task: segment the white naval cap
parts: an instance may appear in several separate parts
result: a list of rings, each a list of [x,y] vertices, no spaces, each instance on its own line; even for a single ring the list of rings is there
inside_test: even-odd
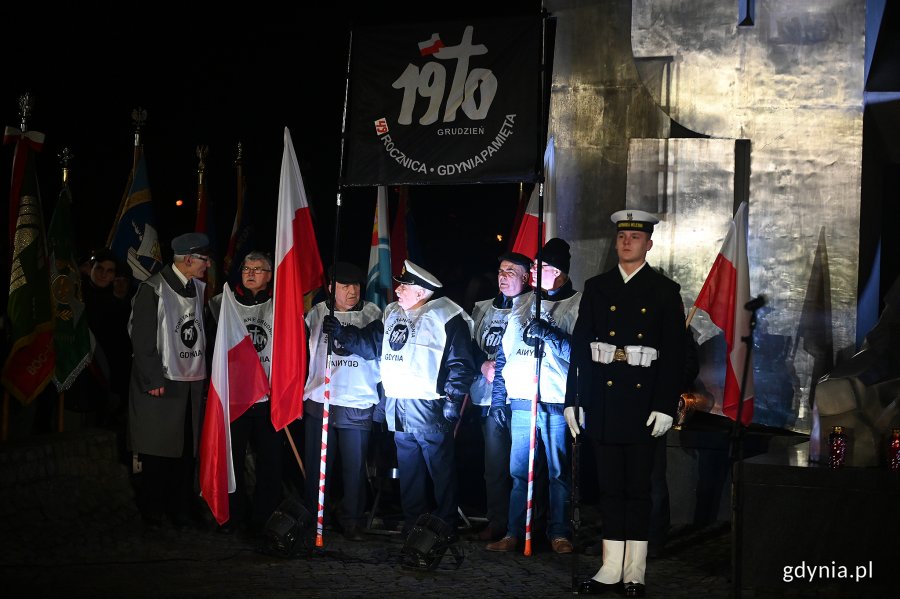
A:
[[[659,223],[659,219],[647,212],[641,210],[631,209],[626,209],[615,212],[611,215],[611,220],[616,226],[617,231],[622,230],[632,230],[643,231],[652,235],[654,225]]]
[[[403,269],[400,275],[394,277],[394,281],[410,285],[417,285],[429,290],[433,291],[442,287],[442,283],[432,274],[420,266],[415,264],[409,260],[405,260]]]

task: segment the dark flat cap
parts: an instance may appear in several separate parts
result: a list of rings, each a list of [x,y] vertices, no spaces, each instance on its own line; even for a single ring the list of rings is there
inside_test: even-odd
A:
[[[186,255],[190,254],[209,255],[209,238],[203,233],[192,232],[180,235],[174,238],[171,243],[172,250],[175,255]]]
[[[507,261],[523,267],[526,271],[530,270],[533,261],[529,257],[517,252],[508,252],[498,257],[498,262]]]
[[[331,275],[332,268],[329,268],[329,281],[332,277],[337,283],[346,284],[354,284],[363,285],[365,281],[363,271],[355,265],[347,262],[336,262],[333,268],[333,278]]]
[[[415,264],[409,260],[405,260],[403,269],[400,275],[394,277],[394,281],[410,285],[417,285],[429,290],[436,290],[442,287],[442,283],[432,274],[423,268]]]

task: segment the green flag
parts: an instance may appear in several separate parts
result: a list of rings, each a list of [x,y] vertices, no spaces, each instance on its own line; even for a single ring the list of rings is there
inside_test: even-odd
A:
[[[48,230],[48,249],[50,256],[50,287],[55,305],[54,343],[56,354],[56,363],[53,381],[60,393],[67,390],[92,358],[94,342],[88,325],[80,287],[80,276],[75,253],[72,220],[71,195],[68,184],[64,182]]]
[[[34,150],[40,150],[41,144],[33,141],[32,146],[23,155],[25,161],[22,166],[18,199],[18,208],[10,276],[8,315],[10,321],[9,350],[2,372],[2,382],[20,402],[27,405],[45,388],[53,373],[55,365],[55,353],[53,343],[53,322],[43,216],[36,175]],[[29,136],[42,135],[29,133],[19,135],[16,144],[25,143]],[[6,128],[6,140],[11,137],[10,128]]]

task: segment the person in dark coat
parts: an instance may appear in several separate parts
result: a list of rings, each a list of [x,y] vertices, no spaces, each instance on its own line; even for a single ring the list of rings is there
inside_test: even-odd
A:
[[[684,371],[685,329],[684,311],[679,285],[653,269],[645,260],[653,244],[651,237],[656,217],[641,210],[622,210],[611,215],[617,229],[616,244],[618,266],[587,281],[572,336],[571,363],[567,385],[565,417],[571,433],[577,435],[583,430],[594,446],[600,490],[600,508],[603,530],[603,567],[590,579],[583,582],[579,591],[589,595],[621,590],[628,597],[643,596],[651,510],[651,476],[657,439],[672,427]]]
[[[129,392],[129,444],[133,452],[137,453],[142,467],[138,504],[143,520],[150,527],[161,526],[164,515],[178,528],[189,526],[194,492],[194,469],[198,446],[204,395],[207,381],[206,338],[203,322],[205,285],[202,280],[209,263],[209,239],[202,233],[188,233],[172,239],[173,262],[140,284],[134,298],[130,326],[133,349],[133,362]]]

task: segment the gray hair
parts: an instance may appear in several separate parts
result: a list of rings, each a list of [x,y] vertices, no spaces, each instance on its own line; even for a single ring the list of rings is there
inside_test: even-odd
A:
[[[244,266],[248,261],[263,261],[266,265],[267,269],[271,270],[273,269],[272,258],[266,253],[261,251],[255,250],[248,253],[244,258],[243,262]]]

